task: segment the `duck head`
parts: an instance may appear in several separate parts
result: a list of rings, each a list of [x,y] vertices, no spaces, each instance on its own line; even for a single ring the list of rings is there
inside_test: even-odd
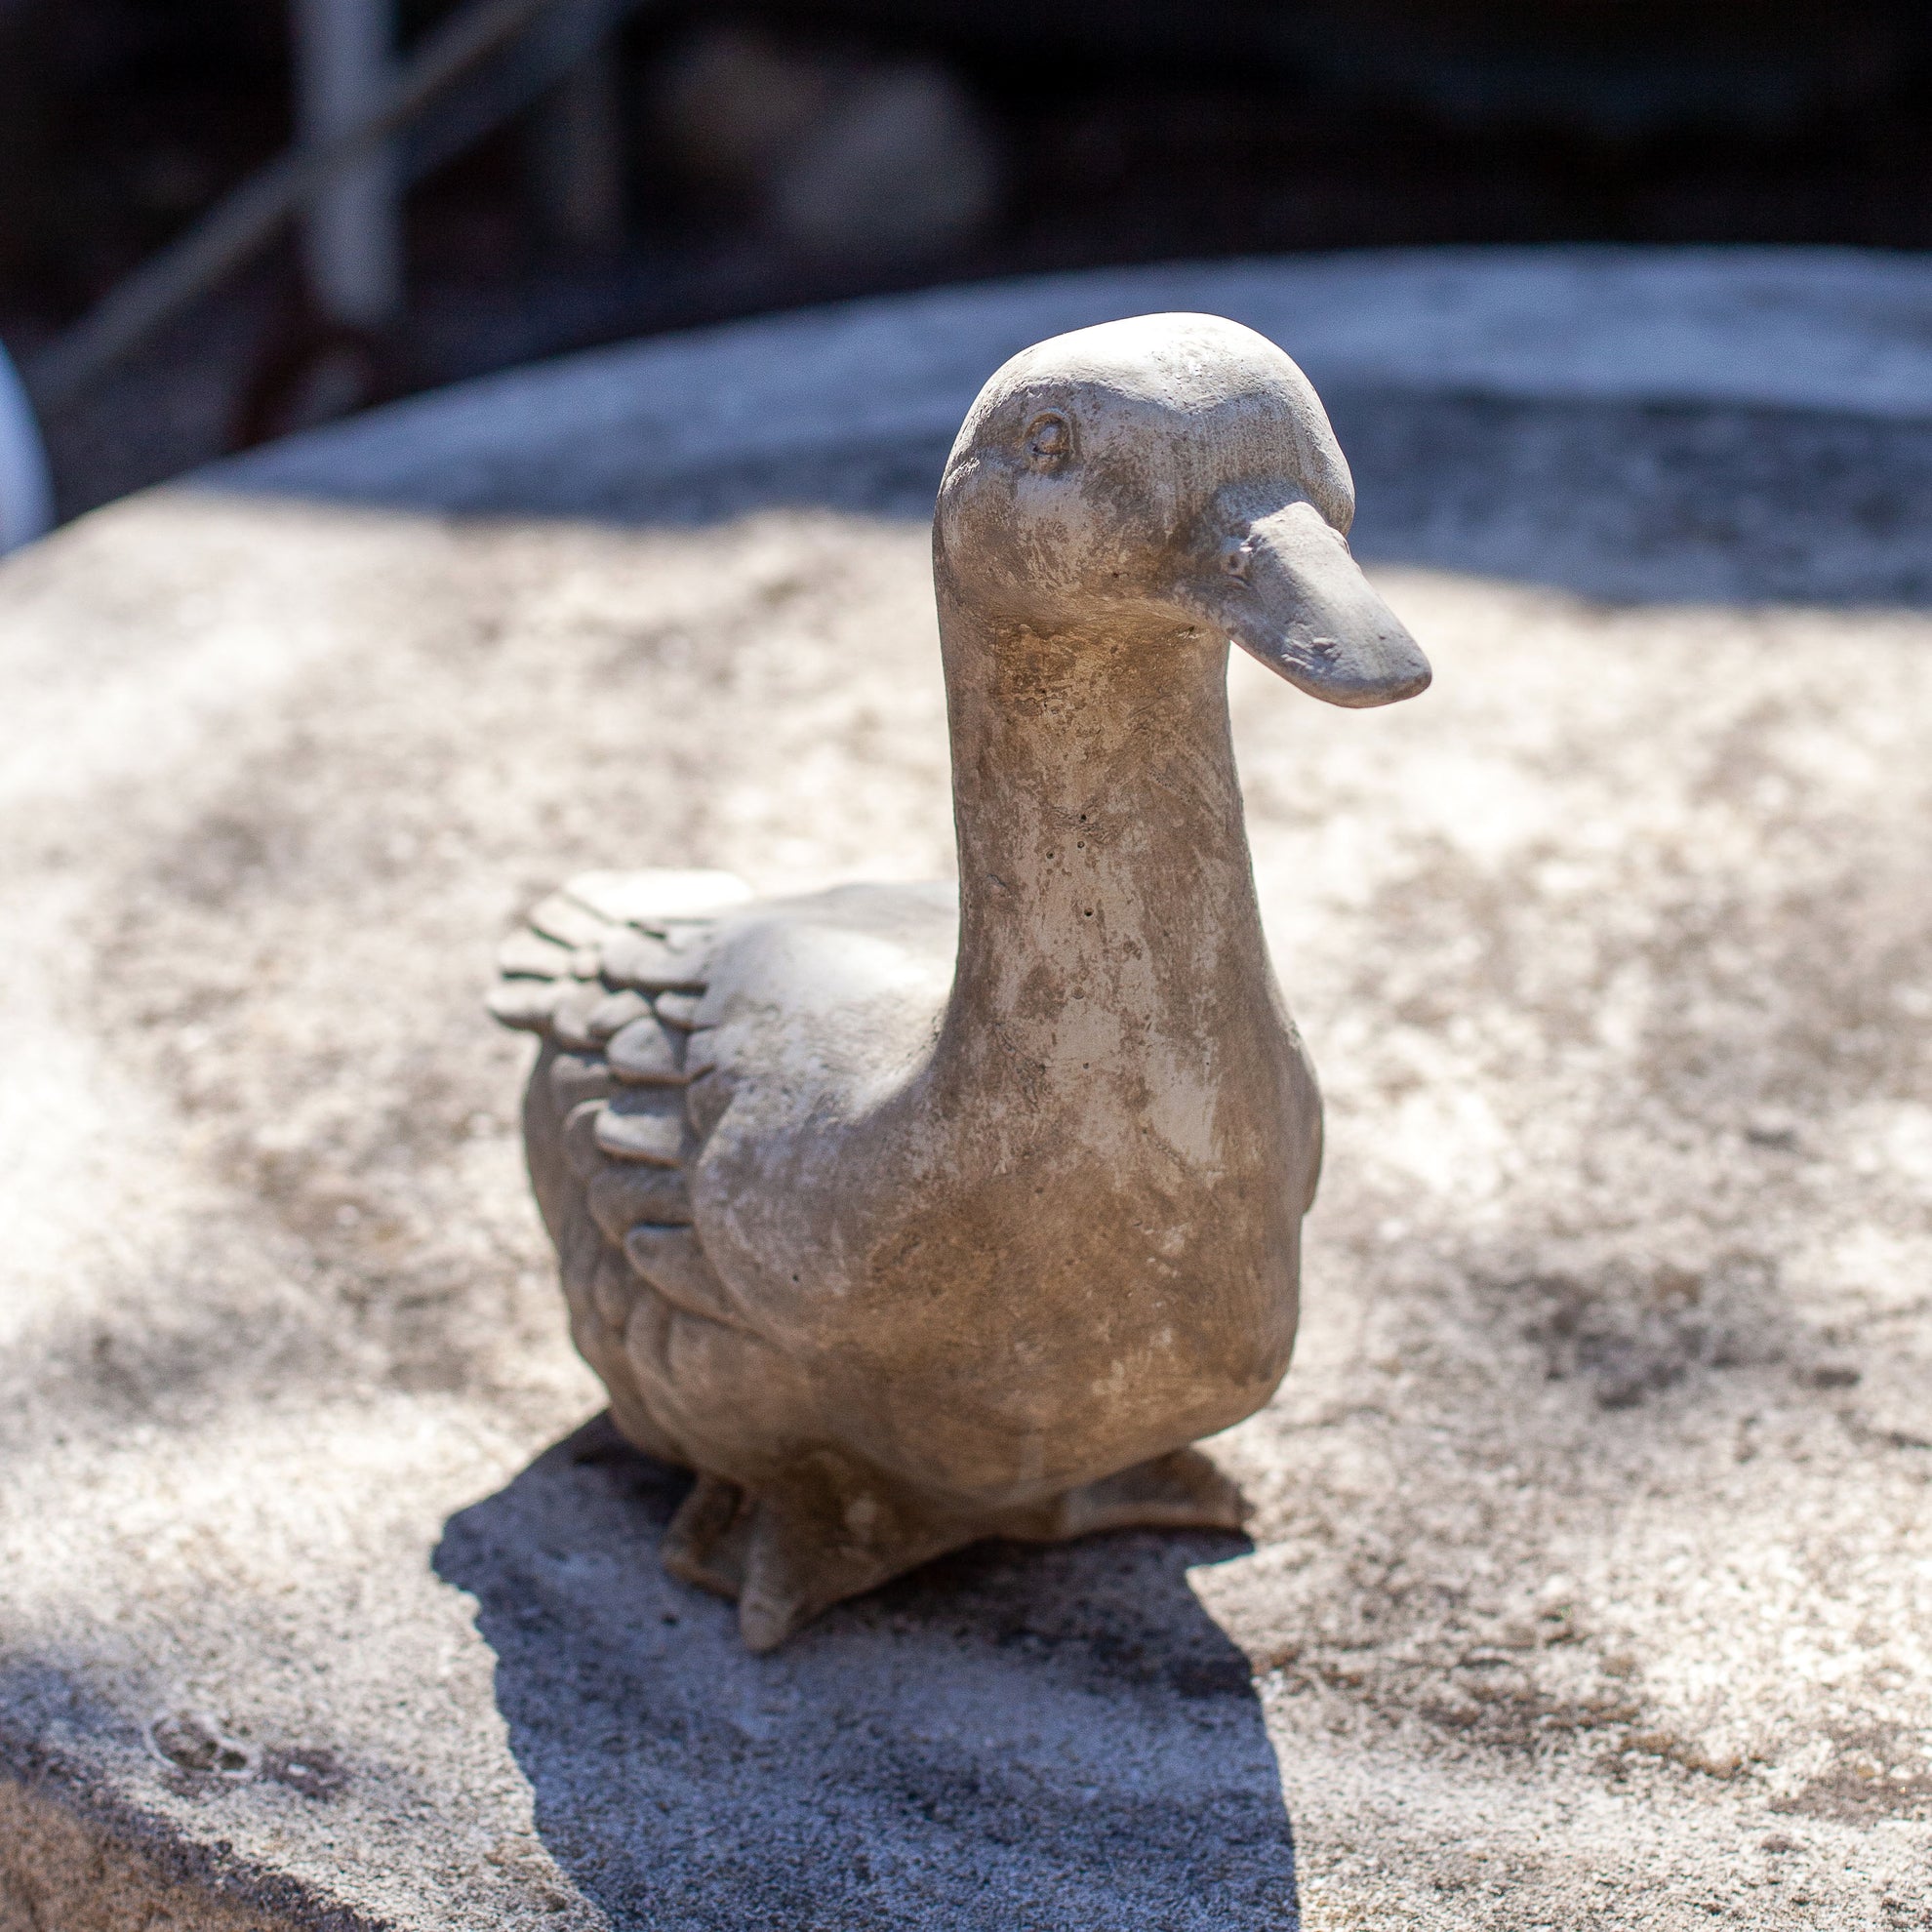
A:
[[[1427,658],[1355,565],[1346,539],[1354,512],[1351,476],[1317,395],[1294,361],[1260,334],[1218,316],[1165,313],[1105,324],[1048,340],[1013,358],[988,381],[964,423],[944,473],[935,521],[936,568],[942,591],[997,626],[1053,636],[1103,635],[1146,640],[1214,633],[1230,639],[1305,693],[1345,707],[1378,706],[1419,694],[1431,680]]]

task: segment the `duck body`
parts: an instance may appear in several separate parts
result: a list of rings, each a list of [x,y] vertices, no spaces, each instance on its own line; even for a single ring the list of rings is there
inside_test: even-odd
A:
[[[543,1036],[524,1113],[532,1177],[559,1256],[576,1337],[638,1446],[699,1472],[663,1552],[674,1572],[737,1598],[745,1640],[766,1649],[819,1610],[944,1550],[993,1533],[1047,1540],[1124,1523],[1237,1525],[1240,1498],[1192,1444],[1264,1404],[1287,1368],[1297,1323],[1300,1230],[1320,1168],[1320,1097],[1269,968],[1248,859],[1225,697],[1229,636],[1334,703],[1386,703],[1427,682],[1427,665],[1332,540],[1347,518],[1347,470],[1307,382],[1273,345],[1216,318],[1153,317],[1058,340],[1007,365],[969,417],[941,491],[935,563],[952,738],[960,886],[861,886],[760,904],[719,874],[590,875],[546,904],[508,952],[498,1016]]]

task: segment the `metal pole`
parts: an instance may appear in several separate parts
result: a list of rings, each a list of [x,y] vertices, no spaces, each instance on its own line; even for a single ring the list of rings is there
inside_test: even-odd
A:
[[[318,310],[332,321],[371,330],[389,324],[402,309],[403,290],[400,182],[393,143],[384,143],[324,182],[308,205],[303,242],[304,262]],[[295,0],[298,127],[304,145],[321,147],[370,119],[380,108],[392,83],[393,0]]]
[[[71,400],[163,322],[181,311],[274,235],[316,188],[341,169],[362,159],[515,35],[555,0],[474,0],[437,27],[408,59],[375,113],[329,143],[290,150],[230,192],[184,235],[145,262],[38,357],[25,373],[29,393],[42,410],[58,409]]]

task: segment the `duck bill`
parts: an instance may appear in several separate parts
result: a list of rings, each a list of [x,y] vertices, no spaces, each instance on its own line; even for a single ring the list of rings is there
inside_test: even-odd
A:
[[[1368,582],[1341,537],[1309,503],[1297,503],[1252,524],[1242,550],[1243,574],[1229,574],[1211,600],[1215,622],[1242,649],[1308,695],[1343,707],[1366,708],[1394,703],[1421,694],[1431,682],[1432,670],[1421,648]]]

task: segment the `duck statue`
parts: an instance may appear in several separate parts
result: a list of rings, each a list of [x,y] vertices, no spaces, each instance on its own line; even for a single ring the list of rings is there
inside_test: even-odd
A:
[[[1220,317],[1172,313],[1115,322],[1050,339],[1008,361],[977,397],[946,464],[934,520],[934,570],[951,742],[959,885],[861,885],[764,901],[716,871],[592,872],[542,904],[504,949],[493,1012],[541,1037],[524,1111],[529,1172],[559,1259],[575,1342],[608,1388],[615,1424],[640,1450],[696,1473],[661,1551],[673,1575],[735,1599],[745,1644],[766,1651],[828,1606],[978,1538],[1054,1541],[1126,1525],[1238,1527],[1241,1496],[1194,1443],[1264,1405],[1285,1373],[1297,1326],[1300,1231],[1321,1162],[1321,1107],[1313,1071],[1270,974],[1246,841],[1225,686],[1229,639],[1300,690],[1339,706],[1379,706],[1424,690],[1429,664],[1349,556],[1352,480],[1317,396],[1294,362],[1261,335]]]

